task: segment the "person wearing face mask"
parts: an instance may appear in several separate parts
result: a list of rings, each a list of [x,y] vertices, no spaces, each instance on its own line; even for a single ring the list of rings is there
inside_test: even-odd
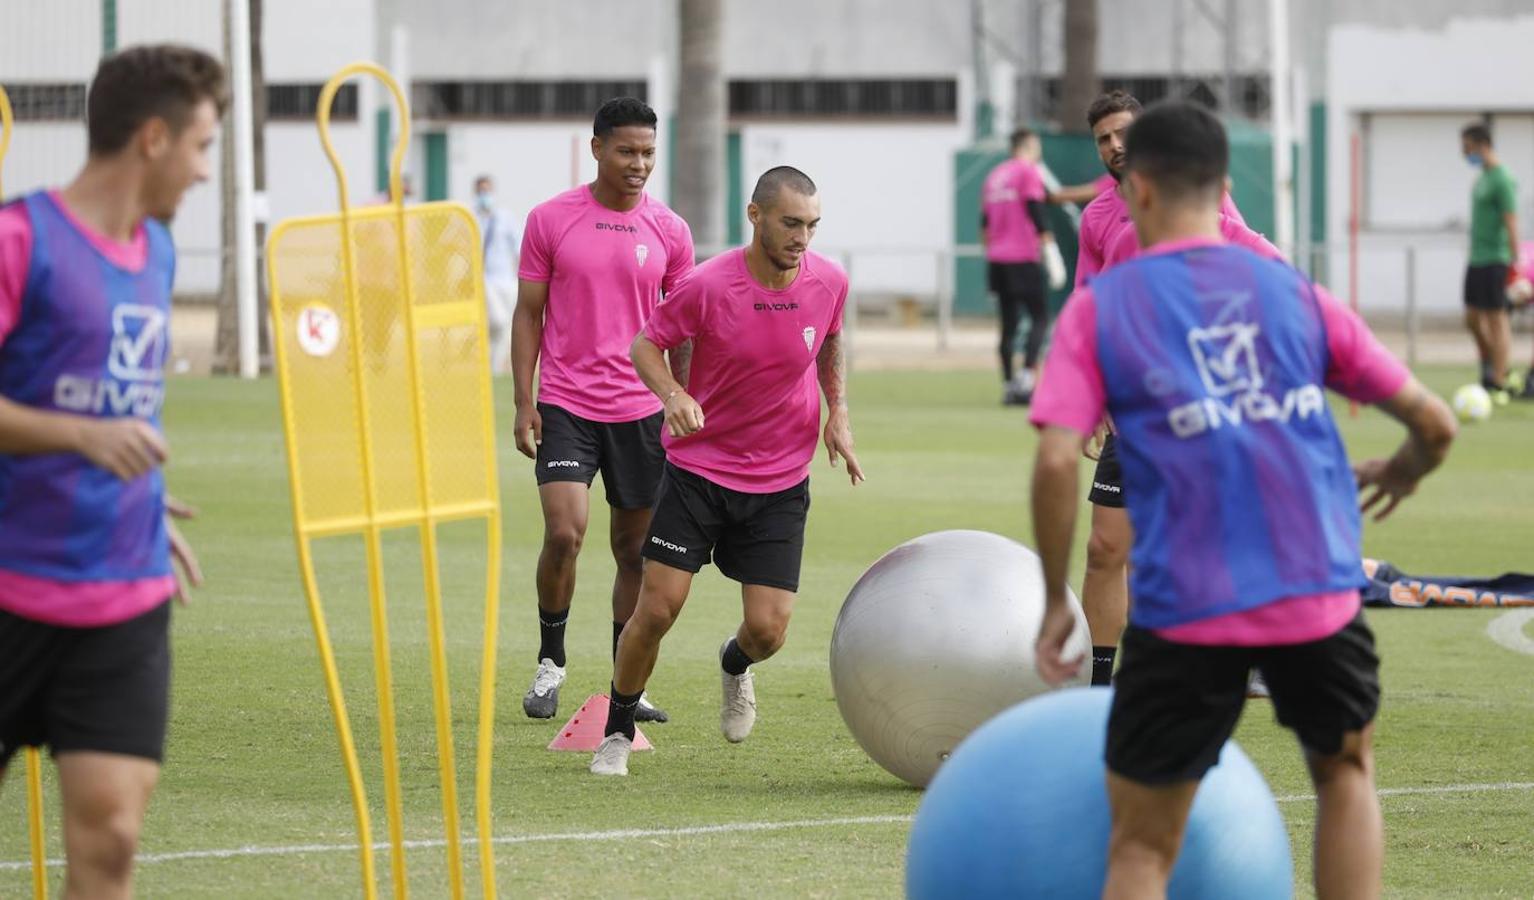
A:
[[[511,323],[516,301],[520,234],[514,218],[496,206],[493,178],[485,173],[474,180],[474,212],[479,224],[482,248],[488,323],[491,368],[493,373],[502,374],[509,370],[510,360]]]
[[[1461,129],[1461,149],[1469,165],[1482,170],[1472,189],[1469,257],[1464,284],[1465,321],[1477,347],[1481,370],[1481,383],[1499,404],[1507,402],[1506,380],[1511,338],[1507,291],[1512,267],[1519,257],[1516,215],[1516,184],[1494,151],[1491,133],[1484,124],[1476,123]]]

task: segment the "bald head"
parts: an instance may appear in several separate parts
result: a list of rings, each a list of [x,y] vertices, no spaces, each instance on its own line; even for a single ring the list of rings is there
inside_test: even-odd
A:
[[[767,171],[759,178],[751,197],[751,202],[765,209],[771,207],[785,188],[805,197],[815,196],[817,190],[816,185],[805,173],[791,166],[778,166]]]

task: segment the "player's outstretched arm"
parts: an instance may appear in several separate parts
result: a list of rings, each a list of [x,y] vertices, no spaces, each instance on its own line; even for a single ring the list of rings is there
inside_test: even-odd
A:
[[[124,481],[131,481],[164,464],[168,457],[167,443],[153,425],[136,417],[102,418],[39,410],[0,397],[0,455],[32,455],[54,453],[76,453]]]
[[[1377,404],[1381,410],[1402,423],[1408,430],[1407,438],[1390,458],[1365,460],[1354,467],[1360,490],[1366,493],[1360,509],[1366,513],[1377,509],[1373,520],[1378,521],[1388,516],[1401,501],[1413,493],[1421,479],[1444,461],[1457,431],[1456,421],[1447,404],[1413,377],[1395,394]]]
[[[533,390],[535,372],[541,348],[544,312],[547,304],[549,286],[547,282],[534,281],[519,278],[518,296],[512,319],[512,366],[515,405],[514,440],[519,451],[529,458],[537,458],[537,445],[541,442],[541,417],[537,410]]]
[[[1063,186],[1047,194],[1047,202],[1054,205],[1073,204],[1080,206],[1084,206],[1092,201],[1102,191],[1094,181],[1084,184],[1067,186]]]
[[[1041,432],[1034,467],[1031,495],[1033,525],[1045,583],[1046,609],[1036,648],[1036,667],[1041,677],[1049,684],[1058,685],[1078,674],[1083,659],[1064,657],[1064,648],[1076,624],[1068,604],[1066,580],[1075,525],[1078,493],[1078,461],[1086,440],[1083,435],[1062,426],[1046,426]]]
[[[845,387],[845,358],[841,331],[826,337],[816,359],[818,380],[827,402],[829,412],[824,431],[824,439],[831,466],[836,467],[838,455],[845,459],[850,480],[855,485],[866,479],[855,454]]]
[[[673,373],[662,348],[641,332],[631,344],[630,355],[637,373],[646,386],[663,401],[666,424],[672,437],[681,437],[695,433],[704,427],[704,417],[702,408],[686,391],[684,386]]]

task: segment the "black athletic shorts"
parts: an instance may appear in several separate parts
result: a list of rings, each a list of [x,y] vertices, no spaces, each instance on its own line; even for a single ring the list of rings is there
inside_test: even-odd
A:
[[[743,584],[757,584],[798,592],[806,521],[810,500],[808,478],[785,490],[763,494],[746,493],[726,488],[667,462],[642,556],[694,574],[712,559],[724,575]]]
[[[1000,298],[1023,297],[1037,297],[1042,298],[1045,294],[1045,275],[1041,264],[1037,262],[993,262],[988,263],[987,271],[989,289]]]
[[[1490,311],[1507,310],[1510,304],[1506,295],[1508,266],[1503,264],[1468,265],[1464,282],[1464,304],[1471,308]]]
[[[78,750],[117,753],[162,761],[168,713],[170,670],[169,628],[171,604],[167,601],[146,613],[116,625],[88,628],[71,628],[41,623],[0,611],[0,769],[21,746],[48,746],[54,755]]]
[[[665,414],[660,411],[639,420],[611,423],[585,419],[553,405],[538,402],[537,407],[542,419],[542,439],[536,457],[536,478],[539,485],[555,482],[580,482],[588,486],[600,470],[609,506],[621,509],[646,509],[654,504],[665,458],[660,436]]]
[[[1122,473],[1118,455],[1118,437],[1110,431],[1103,445],[1093,476],[1093,481],[1088,497],[1090,502],[1099,506],[1114,508],[1125,508]]]
[[[1106,762],[1110,771],[1142,784],[1159,785],[1199,779],[1216,764],[1221,749],[1234,730],[1245,702],[1249,671],[1256,666],[1266,680],[1278,723],[1294,731],[1306,749],[1321,756],[1339,753],[1345,733],[1359,730],[1373,720],[1379,708],[1380,688],[1373,636],[1361,611],[1346,627],[1329,637],[1309,643],[1271,647],[1214,647],[1174,643],[1133,625],[1125,630],[1107,732]]]

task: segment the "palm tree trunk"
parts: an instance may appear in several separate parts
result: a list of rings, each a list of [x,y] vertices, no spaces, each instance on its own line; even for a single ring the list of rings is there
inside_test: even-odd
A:
[[[239,373],[238,346],[237,273],[235,239],[237,226],[236,215],[235,136],[231,103],[226,106],[222,131],[224,139],[220,141],[220,245],[221,249],[220,284],[217,300],[217,316],[212,368],[213,373],[229,375]],[[232,58],[231,4],[245,0],[224,0],[222,7],[223,35],[223,56],[226,61]],[[239,85],[230,85],[231,90],[244,89]]]
[[[722,67],[722,0],[680,0],[678,17],[680,58],[675,138],[673,207],[690,224],[696,245],[704,252],[717,252],[724,244],[724,152],[726,121],[725,86]]]
[[[1100,91],[1097,61],[1098,33],[1098,0],[1067,0],[1065,7],[1064,59],[1065,65],[1060,106],[1056,117],[1066,132],[1079,132],[1087,130],[1085,116],[1088,108]]]

